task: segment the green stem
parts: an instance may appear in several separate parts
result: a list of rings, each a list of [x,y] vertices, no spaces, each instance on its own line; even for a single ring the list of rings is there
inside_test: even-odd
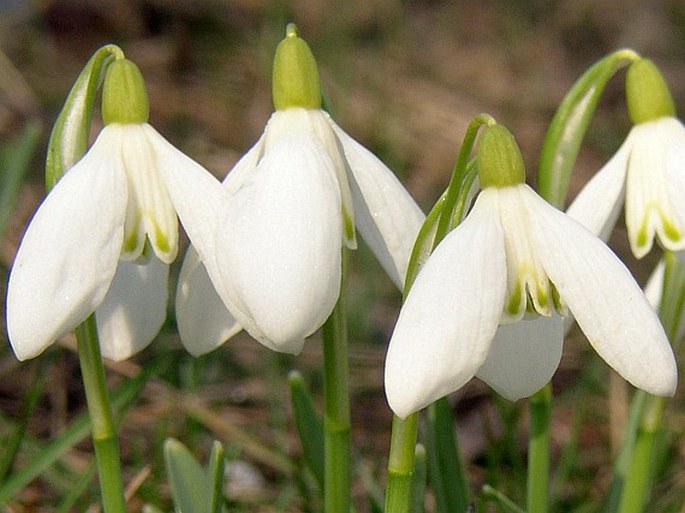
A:
[[[638,429],[629,470],[627,477],[622,489],[622,493],[618,511],[622,513],[641,513],[649,495],[654,459],[655,442],[660,425],[665,402],[664,398],[648,395],[645,404],[641,421]]]
[[[550,428],[552,393],[549,383],[530,398],[530,405],[531,427],[529,445],[528,477],[527,492],[528,513],[546,513],[548,508],[550,458]]]
[[[629,49],[621,49],[610,54],[591,66],[576,82],[568,92],[559,106],[549,127],[542,146],[538,168],[538,192],[546,200],[558,208],[563,208],[572,170],[582,142],[601,96],[609,80],[619,70],[640,58],[637,53]]]
[[[126,509],[117,435],[112,413],[112,409],[105,380],[105,373],[103,361],[101,356],[96,324],[94,315],[91,315],[80,325],[75,330],[83,382],[91,421],[93,441],[97,463],[104,513],[125,513]]]
[[[497,122],[488,114],[481,114],[472,119],[468,127],[447,189],[429,215],[420,232],[412,252],[406,276],[402,298],[406,298],[421,267],[432,251],[436,247],[449,231],[461,222],[468,192],[475,177],[475,167],[469,165],[469,158],[479,130],[482,125],[491,126]],[[385,513],[409,513],[412,509],[412,491],[414,487],[413,479],[415,467],[415,453],[418,425],[418,411],[403,419],[393,416],[391,439],[388,467],[388,479],[385,502]]]
[[[350,416],[348,374],[347,337],[345,299],[345,286],[347,270],[347,252],[343,249],[342,264],[342,277],[340,297],[331,315],[323,327],[324,387],[324,450],[325,458],[324,481],[324,512],[329,513],[349,513],[351,505],[350,488]]]
[[[627,469],[621,489],[621,493],[617,511],[621,513],[638,513],[642,512],[650,493],[651,483],[654,467],[654,454],[657,448],[656,441],[661,424],[666,398],[644,394],[643,403],[635,403],[640,409],[640,415],[632,448]],[[667,250],[664,255],[665,265],[662,296],[659,308],[659,314],[667,334],[672,343],[678,340],[685,297],[685,270],[674,253]],[[679,342],[674,347],[674,351],[678,354]]]
[[[418,413],[413,413],[405,419],[393,416],[391,440],[388,467],[388,481],[385,500],[385,513],[410,513],[412,506],[412,494],[415,459],[415,450],[418,427]]]

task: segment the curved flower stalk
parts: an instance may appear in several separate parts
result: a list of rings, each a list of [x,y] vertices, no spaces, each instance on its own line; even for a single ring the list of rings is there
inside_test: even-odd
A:
[[[12,347],[19,360],[35,357],[61,336],[72,330],[95,311],[103,356],[117,360],[124,359],[147,346],[158,332],[166,316],[168,264],[176,258],[178,244],[177,209],[188,210],[191,197],[210,198],[223,192],[218,181],[205,169],[175,148],[147,123],[149,108],[144,82],[139,69],[122,55],[109,65],[103,87],[103,119],[106,125],[85,155],[54,186],[37,211],[27,229],[18,251],[9,279],[7,303],[7,326]],[[202,210],[211,202],[205,198],[196,208]]]
[[[659,395],[674,394],[677,378],[675,360],[661,324],[630,273],[610,249],[584,227],[544,201],[524,182],[525,174],[520,153],[511,134],[498,124],[483,132],[476,158],[482,190],[466,219],[442,240],[417,276],[403,307],[389,345],[385,373],[386,392],[391,409],[403,418],[460,387],[477,375],[510,400],[531,395],[546,384],[558,366],[563,338],[561,316],[571,312],[597,353],[626,379],[638,387]]]
[[[587,184],[568,208],[567,214],[607,241],[625,201],[626,224],[632,253],[640,259],[651,250],[655,236],[664,248],[674,251],[685,250],[685,133],[685,128],[675,116],[674,104],[664,78],[654,64],[645,58],[630,65],[627,76],[626,91],[629,110],[634,126],[617,152]]]
[[[413,242],[425,216],[391,171],[376,157],[349,136],[322,110],[318,70],[310,49],[290,25],[285,39],[275,52],[273,93],[276,110],[269,120],[262,136],[226,177],[224,186],[231,198],[223,205],[216,230],[214,247],[208,249],[197,246],[187,254],[181,274],[176,301],[177,316],[181,337],[190,352],[200,354],[212,350],[242,328],[272,350],[296,354],[301,350],[305,338],[320,328],[332,311],[340,292],[342,246],[356,248],[355,231],[357,227],[395,284],[401,288]]]

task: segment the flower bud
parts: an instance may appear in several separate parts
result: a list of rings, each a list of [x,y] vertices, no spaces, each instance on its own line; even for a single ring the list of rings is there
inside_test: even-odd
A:
[[[132,61],[123,58],[116,60],[109,65],[104,81],[102,97],[102,116],[105,124],[117,123],[128,124],[144,123],[148,121],[149,113],[149,101],[143,77],[139,69]]]
[[[664,117],[675,117],[675,106],[667,84],[663,76],[655,64],[650,59],[641,59],[631,64],[628,69],[626,79],[626,95],[629,113],[632,121],[635,125]]]
[[[525,168],[520,150],[513,136],[504,126],[498,124],[486,127],[481,135],[476,155],[476,162],[481,188],[493,187],[505,187],[525,182]]]
[[[273,100],[276,110],[281,110],[293,107],[301,107],[307,109],[320,109],[322,101],[318,68],[312,52],[306,42],[298,37],[296,25],[289,23],[286,29],[286,38],[277,46],[273,67],[273,81],[272,88]]]

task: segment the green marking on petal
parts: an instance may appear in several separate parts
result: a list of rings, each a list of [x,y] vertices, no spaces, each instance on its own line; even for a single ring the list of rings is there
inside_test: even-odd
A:
[[[642,247],[646,245],[648,241],[648,237],[646,227],[646,223],[643,223],[643,224],[637,233],[636,242],[637,247]]]
[[[354,223],[352,218],[344,208],[342,212],[343,218],[343,225],[344,233],[346,244],[350,249],[356,249],[356,241],[355,228]]]
[[[173,241],[168,232],[155,222],[153,228],[147,235],[147,239],[150,243],[155,253],[159,259],[165,263],[169,264],[176,258],[178,247]]]
[[[568,310],[566,304],[562,300],[560,295],[557,289],[554,284],[550,282],[552,301],[555,309],[560,315],[564,316],[568,316]]]
[[[155,227],[154,234],[154,247],[163,253],[168,254],[173,251],[172,249],[167,236],[159,227]]]
[[[138,223],[135,223],[133,228],[125,238],[122,245],[122,253],[126,254],[130,254],[134,253],[137,249],[139,245],[138,234]]]
[[[662,214],[661,218],[664,234],[670,241],[675,242],[679,242],[682,238],[682,234],[678,227],[674,224]]]
[[[518,315],[520,311],[521,300],[523,291],[521,282],[519,281],[515,289],[510,296],[506,306],[506,311],[509,315],[514,316]]]
[[[537,291],[537,303],[540,309],[546,310],[549,303],[549,299],[547,294],[547,290],[539,285],[538,284]],[[542,312],[537,311],[541,314]]]
[[[663,235],[667,240],[661,243],[670,242],[677,243],[681,241],[683,236],[682,232],[678,226],[665,214],[658,204],[651,202],[645,209],[645,214],[638,230],[636,234],[636,243],[637,247],[642,247],[649,244],[648,225],[652,211],[656,211],[661,221],[661,230],[659,230],[660,235]]]

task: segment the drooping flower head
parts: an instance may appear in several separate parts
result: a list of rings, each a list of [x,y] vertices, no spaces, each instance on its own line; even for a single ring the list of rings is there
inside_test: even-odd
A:
[[[202,188],[204,197],[214,187],[220,191],[220,184],[202,167],[175,148],[147,123],[149,112],[148,96],[142,76],[136,65],[121,54],[107,67],[102,94],[102,115],[105,126],[84,156],[56,183],[35,214],[24,235],[10,275],[7,302],[7,326],[12,349],[20,360],[35,357],[60,337],[73,329],[95,311],[103,356],[121,360],[145,347],[157,334],[166,316],[168,264],[175,259],[178,249],[178,226],[176,208],[186,208],[187,192]]]
[[[276,51],[273,69],[273,99],[276,110],[269,120],[262,136],[226,177],[224,185],[230,196],[223,207],[215,229],[215,244],[208,248],[197,247],[187,255],[181,274],[176,303],[180,335],[190,352],[199,354],[212,350],[242,327],[267,347],[282,352],[299,353],[305,338],[315,332],[329,316],[339,296],[341,275],[341,251],[343,246],[356,248],[356,226],[394,282],[401,288],[413,241],[424,219],[421,211],[390,170],[372,154],[346,134],[321,107],[321,92],[316,62],[307,44],[299,36],[291,23]]]
[[[660,322],[627,269],[605,244],[576,222],[544,201],[526,183],[522,158],[512,135],[501,125],[486,128],[478,145],[476,163],[482,189],[466,219],[442,240],[419,273],[404,303],[388,349],[385,373],[386,392],[390,406],[399,417],[405,417],[464,385],[477,375],[510,400],[531,395],[547,383],[559,364],[563,335],[561,316],[572,313],[593,347],[604,360],[634,385],[659,395],[673,394],[676,384],[676,369],[673,354]]]
[[[626,94],[629,113],[634,125],[618,151],[588,183],[567,210],[568,214],[605,240],[609,238],[625,200],[626,224],[632,253],[640,259],[651,250],[655,237],[665,249],[676,251],[685,249],[685,134],[685,128],[676,116],[674,104],[665,79],[653,62],[647,59],[640,59],[630,65],[626,79]]]

